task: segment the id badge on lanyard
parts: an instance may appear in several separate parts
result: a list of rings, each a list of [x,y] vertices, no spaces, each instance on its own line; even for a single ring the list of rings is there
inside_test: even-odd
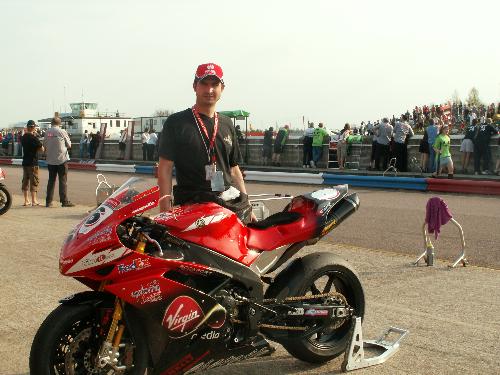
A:
[[[195,106],[193,106],[192,109],[193,115],[198,126],[199,131],[204,145],[206,149],[208,158],[209,164],[205,165],[206,180],[211,182],[211,187],[212,191],[224,191],[225,189],[223,172],[216,169],[215,146],[215,142],[216,136],[218,129],[218,115],[219,114],[215,113],[214,120],[214,127],[213,134],[211,138],[209,136],[208,131]],[[204,138],[202,132],[204,133],[209,143],[208,148]]]

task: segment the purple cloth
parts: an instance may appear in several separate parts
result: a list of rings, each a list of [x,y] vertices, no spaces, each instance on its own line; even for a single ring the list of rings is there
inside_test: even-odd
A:
[[[435,239],[437,239],[439,235],[441,226],[446,224],[453,217],[447,205],[441,198],[437,197],[433,197],[427,202],[426,209],[426,216],[425,221],[427,224],[429,233],[435,233]]]

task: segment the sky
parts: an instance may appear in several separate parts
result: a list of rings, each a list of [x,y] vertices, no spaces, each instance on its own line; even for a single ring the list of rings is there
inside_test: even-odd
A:
[[[500,101],[500,67],[499,28],[500,2],[496,0],[478,0],[468,3],[449,0],[422,0],[417,2],[382,0],[375,1],[295,0],[212,1],[122,0],[0,0],[0,128],[22,121],[51,117],[54,111],[69,112],[69,103],[83,100],[98,103],[101,111],[118,111],[135,117],[152,115],[158,109],[180,111],[195,103],[192,82],[197,64],[215,62],[223,67],[226,86],[217,110],[243,109],[250,112],[249,122],[255,129],[289,124],[294,128],[303,128],[303,121],[323,122],[328,129],[341,129],[346,122],[356,124],[402,113],[416,105],[437,104],[449,100],[455,92],[464,100],[472,87],[478,88],[480,99],[488,103]]]

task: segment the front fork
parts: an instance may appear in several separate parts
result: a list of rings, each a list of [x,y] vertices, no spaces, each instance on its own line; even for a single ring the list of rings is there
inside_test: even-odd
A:
[[[127,366],[118,366],[119,356],[119,348],[125,345],[120,343],[125,329],[122,319],[123,311],[123,302],[120,298],[116,298],[112,319],[106,339],[103,343],[96,359],[96,364],[100,369],[109,366],[117,371],[127,370]],[[141,234],[135,250],[140,253],[144,253],[146,244],[146,240]],[[106,284],[105,281],[101,283],[99,290],[103,291]]]
[[[97,367],[102,368],[109,366],[117,371],[127,370],[127,366],[118,366],[119,356],[119,348],[125,344],[120,345],[125,326],[122,321],[123,310],[122,299],[116,298],[112,319],[107,336],[100,349],[96,361]]]

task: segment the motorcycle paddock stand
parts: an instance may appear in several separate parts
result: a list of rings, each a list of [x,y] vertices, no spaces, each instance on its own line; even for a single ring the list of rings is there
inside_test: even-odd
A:
[[[354,316],[351,331],[351,337],[348,343],[342,365],[342,371],[345,372],[363,368],[383,363],[398,351],[400,341],[408,334],[408,330],[399,328],[391,327],[376,340],[363,340],[361,317]],[[371,349],[382,353],[368,358],[365,357],[365,349]],[[393,341],[388,341],[390,335],[397,335]]]

